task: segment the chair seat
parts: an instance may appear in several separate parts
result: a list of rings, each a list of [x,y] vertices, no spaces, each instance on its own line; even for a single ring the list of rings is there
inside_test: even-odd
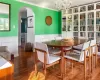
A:
[[[67,54],[66,53],[65,58],[67,58],[72,60],[79,61],[80,57],[80,55],[76,53],[72,52],[74,53]]]
[[[71,50],[73,48],[71,47],[66,47],[68,48],[64,48],[64,50]]]
[[[61,50],[57,48],[53,49],[49,49],[49,53],[52,54],[57,54],[61,53]]]
[[[50,64],[59,60],[60,60],[60,57],[52,54],[50,54],[49,59],[49,64]]]
[[[73,52],[80,54],[82,52],[79,50],[73,50]]]
[[[74,50],[75,49],[81,50],[83,46],[83,44],[79,44],[81,45],[73,46]]]

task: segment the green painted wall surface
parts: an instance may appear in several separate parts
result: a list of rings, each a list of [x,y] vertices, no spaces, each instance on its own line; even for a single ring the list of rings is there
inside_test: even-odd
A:
[[[11,16],[10,21],[11,21],[10,25],[11,23],[10,27],[10,31],[2,32],[0,32],[0,36],[4,37],[5,35],[5,37],[8,36],[17,36],[18,34],[18,16],[19,12],[22,7],[28,7],[32,9],[35,15],[35,35],[48,34],[61,34],[61,13],[56,11],[51,10],[42,8],[35,6],[19,2],[18,2],[14,0],[0,0],[0,2],[2,2],[6,3],[11,4],[11,13],[10,18]],[[53,25],[48,26],[47,24],[46,26],[45,20],[46,16],[51,16],[53,21],[52,24]],[[15,25],[15,28],[12,27]]]

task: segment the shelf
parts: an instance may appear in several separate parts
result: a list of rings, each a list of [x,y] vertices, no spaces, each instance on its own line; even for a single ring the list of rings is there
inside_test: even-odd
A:
[[[74,21],[78,21],[78,19],[74,19]]]
[[[80,19],[80,21],[85,21],[85,19]]]
[[[78,27],[78,25],[74,25],[74,27]]]
[[[100,25],[100,24],[96,24],[96,25]]]
[[[85,25],[79,25],[82,26],[87,26]]]
[[[78,31],[72,31],[75,32],[80,32]]]
[[[95,32],[93,31],[86,31],[89,32]]]
[[[82,32],[87,32],[85,31],[79,31]]]
[[[96,17],[96,19],[100,19],[100,17]]]
[[[86,25],[89,26],[94,26],[94,24],[88,24],[90,25]]]
[[[94,20],[94,18],[88,18],[89,20],[91,20],[89,19]]]
[[[95,38],[93,37],[87,37],[90,38]]]

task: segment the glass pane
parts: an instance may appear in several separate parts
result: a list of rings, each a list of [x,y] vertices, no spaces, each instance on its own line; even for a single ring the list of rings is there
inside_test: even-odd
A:
[[[88,36],[89,38],[93,38],[94,36],[94,32],[88,32]]]
[[[94,10],[94,5],[93,4],[88,6],[88,10]]]
[[[96,12],[96,23],[97,25],[100,24],[100,11]]]
[[[69,15],[67,21],[67,31],[71,31],[72,25],[72,15]]]
[[[80,32],[80,37],[85,37],[86,35],[86,33],[84,32]]]
[[[78,32],[74,32],[73,36],[74,34],[74,37],[78,37]]]
[[[100,32],[97,32],[96,35],[96,39],[97,43],[100,43]]]
[[[94,12],[90,12],[92,13],[88,13],[88,25],[87,30],[90,31],[94,31]]]
[[[80,12],[86,11],[86,7],[84,6],[82,7],[80,7]]]
[[[74,8],[74,11],[72,12],[77,13],[78,12],[78,8]]]
[[[100,32],[97,32],[96,35],[97,39],[99,37],[100,39]]]
[[[86,26],[85,14],[85,13],[81,14],[80,15],[80,31],[85,31],[86,29],[85,24]]]
[[[68,14],[71,14],[72,13],[72,9],[69,9],[68,12]]]
[[[96,31],[100,31],[100,25],[96,25]]]
[[[75,15],[74,16],[74,25],[78,25],[78,14],[77,14]]]
[[[99,11],[97,12],[96,13],[96,31],[100,31],[100,11]]]
[[[74,26],[74,31],[78,31],[78,26]]]
[[[74,23],[74,29],[73,27],[74,31],[78,31],[78,14],[77,14],[75,15],[74,16],[74,21],[73,25]]]
[[[66,17],[63,17],[62,20],[62,26],[63,24],[62,29],[64,31],[66,31]]]
[[[100,9],[100,3],[99,3],[97,4],[96,5],[96,9]]]

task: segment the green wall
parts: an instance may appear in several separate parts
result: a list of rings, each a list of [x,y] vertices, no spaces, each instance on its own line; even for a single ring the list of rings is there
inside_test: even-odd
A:
[[[4,37],[11,36],[17,36],[18,34],[18,16],[19,12],[22,7],[28,7],[32,9],[35,15],[35,35],[48,34],[61,34],[61,13],[56,11],[51,10],[42,8],[35,6],[19,2],[18,2],[14,0],[0,0],[0,2],[11,4],[11,11],[10,9],[11,13],[10,18],[11,16],[10,21],[11,21],[10,25],[11,23],[10,27],[10,31],[8,31],[0,32],[0,36]],[[51,16],[52,18],[52,22],[53,20],[52,25],[48,26],[47,24],[46,26],[45,20],[46,16]],[[12,27],[15,25],[15,28]]]

